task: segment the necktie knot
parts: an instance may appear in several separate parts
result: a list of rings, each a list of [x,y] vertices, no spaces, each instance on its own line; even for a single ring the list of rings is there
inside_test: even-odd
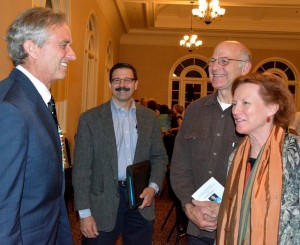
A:
[[[51,113],[54,120],[57,126],[58,124],[57,116],[56,112],[56,108],[55,103],[53,96],[51,96],[51,98],[49,102],[48,103],[48,108]]]

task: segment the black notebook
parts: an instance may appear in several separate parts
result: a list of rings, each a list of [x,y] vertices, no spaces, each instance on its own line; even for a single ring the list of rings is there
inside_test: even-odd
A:
[[[151,170],[151,166],[150,161],[146,160],[147,161],[144,161],[127,166],[126,172],[127,178],[127,185],[129,200],[129,206],[131,210],[135,209],[142,204],[143,200],[139,198],[140,195],[147,186],[148,188]]]

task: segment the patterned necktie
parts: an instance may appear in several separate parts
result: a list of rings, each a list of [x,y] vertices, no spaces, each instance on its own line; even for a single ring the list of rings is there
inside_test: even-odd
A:
[[[58,122],[57,118],[56,109],[55,102],[53,96],[51,96],[51,98],[49,102],[48,103],[48,109],[49,109],[56,124],[58,127]]]
[[[51,98],[49,102],[48,103],[48,108],[51,113],[54,120],[57,126],[57,128],[60,140],[62,152],[62,169],[64,172],[64,167],[66,163],[65,149],[64,142],[64,137],[61,129],[58,123],[57,117],[56,110],[55,102],[53,96],[51,96]]]

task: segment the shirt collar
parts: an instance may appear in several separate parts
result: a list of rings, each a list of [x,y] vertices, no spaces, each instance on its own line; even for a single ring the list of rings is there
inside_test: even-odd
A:
[[[113,110],[114,108],[115,112],[126,112],[122,107],[118,105],[114,99],[113,97],[111,100],[111,106]],[[131,111],[131,113],[136,111],[136,105],[134,100],[132,98],[132,102],[131,107],[129,111],[130,113]]]
[[[223,111],[232,106],[230,105],[232,104],[225,103],[220,101],[218,97],[217,96],[217,100],[223,110]]]
[[[23,66],[19,65],[16,68],[26,75],[35,87],[41,96],[46,105],[50,101],[51,97],[51,94],[47,87],[39,80],[35,77],[26,69]]]

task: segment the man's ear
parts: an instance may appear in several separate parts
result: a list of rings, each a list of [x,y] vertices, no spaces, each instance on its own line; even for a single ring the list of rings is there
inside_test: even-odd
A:
[[[37,52],[38,46],[31,40],[26,40],[23,45],[23,47],[27,53],[28,55],[29,56],[35,58],[36,58],[37,54]]]
[[[138,84],[138,79],[137,81],[136,79],[135,84],[134,90],[137,90]]]
[[[251,62],[247,61],[246,61],[242,69],[242,75],[245,75],[249,73],[252,67],[252,66]]]

